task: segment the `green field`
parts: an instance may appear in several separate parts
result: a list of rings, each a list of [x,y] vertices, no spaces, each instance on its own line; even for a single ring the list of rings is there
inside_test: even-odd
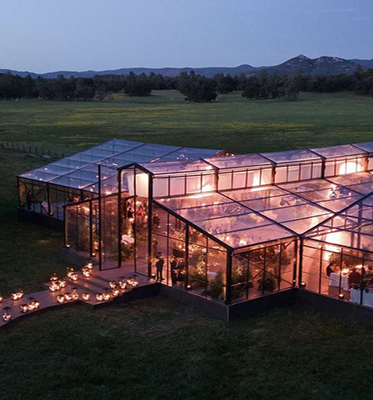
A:
[[[0,330],[0,399],[12,399],[217,399],[369,399],[373,397],[372,373],[373,347],[373,328],[340,320],[297,307],[273,312],[263,316],[229,324],[198,315],[190,309],[163,299],[149,299],[111,308],[93,311],[83,306],[74,306],[45,312],[17,322]],[[210,104],[186,104],[177,92],[156,92],[154,96],[146,98],[125,98],[119,94],[104,103],[65,103],[38,101],[0,102],[0,142],[18,142],[68,154],[113,138],[120,138],[186,146],[223,148],[239,152],[270,151],[368,141],[373,141],[373,98],[356,96],[352,94],[302,94],[299,101],[248,101],[236,94],[221,96],[218,102]],[[16,150],[0,148],[0,293],[7,295],[19,284],[28,292],[39,290],[53,271],[63,272],[67,266],[57,260],[62,244],[62,235],[51,230],[18,222],[16,218],[17,197],[16,175],[48,161]]]
[[[372,140],[373,136],[373,98],[369,97],[357,96],[351,93],[333,94],[318,94],[306,93],[301,95],[299,100],[292,102],[280,100],[251,101],[243,98],[237,93],[221,96],[216,103],[188,104],[184,102],[182,95],[175,91],[159,91],[147,98],[126,98],[120,94],[115,94],[111,100],[102,103],[90,102],[56,102],[38,101],[0,102],[0,141],[12,141],[32,143],[47,147],[59,148],[69,152],[84,148],[112,138],[121,138],[184,146],[220,148],[240,152],[273,151],[309,147],[317,147],[338,144]]]

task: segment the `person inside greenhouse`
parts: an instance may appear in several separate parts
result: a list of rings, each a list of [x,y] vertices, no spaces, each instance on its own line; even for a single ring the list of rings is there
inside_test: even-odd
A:
[[[356,268],[353,268],[352,272],[349,275],[349,283],[352,284],[360,284],[361,282],[361,275],[357,270]]]
[[[160,227],[160,219],[158,213],[154,213],[153,218],[153,227],[157,229]]]
[[[171,277],[172,283],[174,286],[177,282],[178,272],[178,263],[175,257],[173,257],[170,264],[171,270]]]
[[[161,281],[164,280],[163,277],[163,273],[164,259],[162,255],[163,254],[159,252],[157,256],[156,267],[156,276],[157,280]]]
[[[335,272],[331,263],[327,265],[326,270],[326,274],[329,278],[331,274],[331,273]]]

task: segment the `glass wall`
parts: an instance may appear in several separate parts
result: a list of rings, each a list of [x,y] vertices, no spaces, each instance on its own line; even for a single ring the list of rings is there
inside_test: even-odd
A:
[[[301,277],[305,289],[334,298],[368,306],[373,308],[373,253],[358,250],[311,240],[305,240],[303,248],[303,257]]]
[[[232,260],[231,293],[231,299],[232,303],[245,300],[250,300],[268,294],[293,287],[293,283],[296,265],[296,241],[292,240],[276,244],[270,244],[254,249],[245,251],[234,255]]]
[[[48,199],[47,183],[35,181],[22,178],[18,179],[19,202],[19,206],[27,210],[44,214],[48,215],[50,211]]]
[[[322,171],[323,161],[322,157],[306,149],[298,150],[280,152],[266,153],[261,154],[275,163],[275,178],[274,183],[280,183],[295,182],[312,179],[316,179],[322,177]]]
[[[242,155],[221,157],[206,159],[205,161],[215,167],[218,171],[218,190],[229,190],[241,188],[247,188],[265,185],[273,183],[273,168],[274,164],[272,162],[258,154],[248,154],[246,155]]]
[[[82,190],[56,185],[46,182],[41,182],[20,178],[18,179],[19,200],[19,206],[28,210],[48,215],[61,220],[64,220],[64,206],[92,198],[94,194]]]
[[[365,151],[353,145],[343,145],[339,146],[335,146],[311,149],[316,153],[323,157],[325,161],[325,166],[324,177],[331,177],[365,171],[367,167],[367,161],[368,153]]]
[[[65,244],[66,246],[82,253],[89,257],[94,255],[93,245],[94,240],[93,235],[98,221],[93,221],[93,212],[92,201],[87,201],[82,203],[74,204],[67,206],[65,211],[66,215],[65,222],[66,229],[65,230]],[[95,237],[97,236],[97,232],[95,232]],[[97,209],[97,203],[96,205],[96,211]],[[95,219],[97,219],[96,215]]]
[[[355,156],[353,157],[338,158],[331,160],[327,160],[325,163],[325,177],[330,177],[361,172],[366,170],[366,157],[362,156]]]
[[[226,278],[227,252],[225,248],[192,227],[187,227],[186,224],[157,205],[153,203],[152,244],[152,272],[158,280],[164,280],[165,284],[184,288],[203,296],[227,302],[226,293]]]
[[[366,143],[361,143],[354,145],[361,149],[369,153],[368,164],[368,169],[369,171],[373,171],[373,142],[364,142]]]

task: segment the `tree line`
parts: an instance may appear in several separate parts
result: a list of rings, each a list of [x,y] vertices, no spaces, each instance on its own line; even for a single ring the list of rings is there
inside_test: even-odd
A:
[[[219,94],[226,94],[236,91],[241,91],[243,97],[250,99],[280,99],[295,100],[300,92],[314,92],[327,93],[345,91],[353,91],[359,94],[373,96],[373,69],[367,70],[358,69],[353,75],[317,76],[304,76],[301,72],[294,76],[286,76],[270,75],[263,71],[257,76],[250,76],[242,75],[234,76],[218,74],[211,78],[195,74],[193,71],[189,73],[183,72],[177,77],[166,77],[160,74],[151,73],[150,75],[140,74],[96,76],[92,78],[66,78],[61,75],[53,79],[46,79],[42,77],[33,78],[29,75],[24,77],[8,73],[0,74],[0,99],[6,99],[35,98],[39,99],[63,101],[102,101],[111,93],[122,92],[129,96],[149,96],[153,90],[165,90],[176,89],[184,95],[186,101],[193,102],[212,101],[216,99]]]

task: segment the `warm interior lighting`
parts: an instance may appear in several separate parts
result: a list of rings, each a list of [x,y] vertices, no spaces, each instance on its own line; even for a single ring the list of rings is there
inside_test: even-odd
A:
[[[340,165],[339,169],[338,170],[338,175],[342,175],[347,174],[358,172],[360,170],[359,167],[360,167],[359,163],[351,161],[349,161]]]
[[[4,296],[0,295],[0,304],[3,300],[3,297]]]

